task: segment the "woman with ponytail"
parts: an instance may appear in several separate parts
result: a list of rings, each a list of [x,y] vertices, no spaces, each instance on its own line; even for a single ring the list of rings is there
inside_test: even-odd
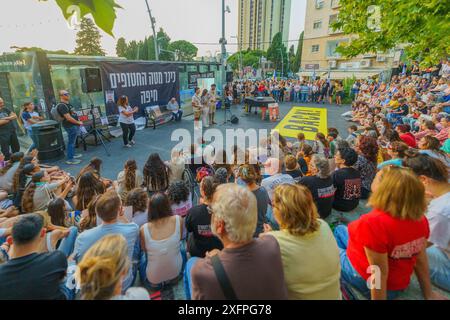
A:
[[[127,253],[128,249],[126,240],[122,235],[116,234],[105,236],[94,244],[85,254],[82,260],[79,262],[76,276],[81,288],[81,299],[86,300],[150,300],[148,292],[142,288],[130,288],[122,295],[122,283],[127,274],[130,267],[130,261]]]
[[[141,186],[143,181],[142,173],[138,170],[137,165],[135,160],[127,160],[124,166],[124,170],[119,173],[117,180],[118,186],[117,191],[121,197],[122,201],[125,201],[128,193],[132,190]]]
[[[96,195],[90,202],[88,205],[87,209],[83,211],[81,221],[80,219],[79,226],[79,231],[82,232],[93,228],[97,226],[97,221],[96,206],[97,202],[101,195]]]
[[[0,170],[0,189],[4,190],[9,193],[13,192],[12,191],[13,183],[14,176],[20,164],[20,162],[24,156],[24,152],[19,152],[12,154],[10,159],[7,163],[6,166],[1,169]]]

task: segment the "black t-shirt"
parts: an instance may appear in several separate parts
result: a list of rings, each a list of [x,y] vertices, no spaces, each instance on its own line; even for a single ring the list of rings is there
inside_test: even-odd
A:
[[[294,180],[298,181],[303,175],[301,170],[299,169],[295,169],[297,170],[288,171],[284,170],[283,173],[292,176],[293,179],[294,177]]]
[[[8,123],[1,125],[0,126],[0,134],[8,133],[13,132],[15,131],[15,127],[13,121],[9,121]],[[2,119],[8,117],[9,117],[12,112],[11,110],[5,107],[0,109],[0,119]]]
[[[299,183],[307,187],[311,192],[315,203],[316,203],[319,214],[322,219],[326,218],[331,214],[335,191],[332,178],[330,177],[323,179],[317,176],[308,176],[300,179]]]
[[[188,250],[191,256],[200,257],[205,257],[206,252],[215,249],[222,250],[223,245],[219,239],[215,236],[213,234],[211,230],[211,218],[206,205],[202,204],[194,207],[189,210],[185,221],[186,228],[188,232],[193,233],[189,236],[188,243]]]
[[[66,256],[60,251],[55,251],[50,253],[33,253],[29,255],[11,260],[1,265],[0,266],[0,300],[65,300],[66,298],[60,288],[60,284],[64,277],[68,266]]]
[[[57,110],[62,117],[64,117],[66,113],[67,114],[71,115],[75,120],[78,120],[78,117],[72,112],[73,106],[70,104],[68,104],[61,102],[57,105]],[[62,124],[64,128],[70,128],[76,125],[68,121],[64,118]]]
[[[266,218],[267,210],[270,200],[270,199],[267,192],[264,187],[260,187],[257,189],[252,191],[252,192],[255,196],[257,201],[257,210],[258,214],[257,225],[256,230],[254,236],[257,237],[264,231],[264,223],[266,223]]]
[[[335,197],[333,205],[333,208],[340,211],[346,212],[350,211],[354,209],[358,206],[361,195],[361,179],[359,171],[355,169],[350,167],[351,168],[343,168],[336,171],[332,174],[333,183],[336,189]]]

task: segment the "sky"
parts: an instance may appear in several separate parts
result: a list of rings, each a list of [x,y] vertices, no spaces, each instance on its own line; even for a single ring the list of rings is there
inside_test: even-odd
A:
[[[61,11],[54,0],[43,1],[33,0],[2,0],[0,6],[1,17],[0,22],[0,53],[15,51],[10,46],[29,47],[35,46],[50,50],[65,50],[71,53],[75,47],[76,30],[70,29],[63,17]],[[152,13],[156,20],[156,29],[163,28],[172,40],[186,40],[195,44],[199,49],[199,56],[214,54],[221,49],[218,43],[221,36],[221,0],[148,0]],[[115,45],[118,38],[123,36],[127,41],[134,40],[141,40],[150,34],[151,30],[148,13],[146,9],[145,0],[116,0],[123,7],[116,12],[118,16],[113,31],[115,39],[102,31],[102,45],[108,55],[115,56]],[[231,36],[237,36],[238,25],[238,0],[226,0],[226,4],[230,7],[232,13],[226,14],[226,35],[228,42],[227,51],[234,53],[237,49],[237,45],[231,45],[238,41]],[[289,40],[297,40],[304,27],[306,0],[292,0],[290,35]],[[296,41],[289,43],[289,47],[292,44],[298,45]]]

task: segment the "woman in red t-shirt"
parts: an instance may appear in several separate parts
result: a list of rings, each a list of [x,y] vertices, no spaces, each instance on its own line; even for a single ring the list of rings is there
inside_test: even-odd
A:
[[[427,206],[425,198],[425,190],[419,179],[408,169],[395,166],[387,166],[377,174],[372,184],[372,194],[367,203],[374,209],[359,219],[349,224],[348,228],[342,225],[337,227],[334,232],[340,251],[342,269],[341,274],[343,279],[362,292],[365,296],[374,300],[385,299],[394,299],[400,293],[408,287],[412,273],[415,272],[421,287],[425,299],[437,298],[438,294],[432,293],[426,251],[426,245],[429,234],[428,222],[424,215]]]

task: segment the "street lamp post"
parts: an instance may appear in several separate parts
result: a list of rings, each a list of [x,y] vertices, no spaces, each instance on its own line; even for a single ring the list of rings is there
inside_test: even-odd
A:
[[[148,0],[145,0],[151,23],[152,31],[153,31],[153,35],[155,50],[155,58],[158,62],[159,58],[159,56],[158,43],[155,28],[155,24],[156,20],[152,16],[150,8],[148,2]]]
[[[224,88],[226,81],[226,73],[225,75],[226,70],[225,65],[226,53],[226,49],[225,28],[225,13],[230,13],[230,10],[228,6],[226,8],[225,4],[225,0],[222,0],[222,38],[220,39],[221,47],[221,64],[222,86],[224,90]],[[223,92],[223,97],[225,96]]]
[[[279,48],[280,54],[281,54],[282,70],[281,76],[283,77],[284,75],[284,57],[283,52],[281,48]]]

